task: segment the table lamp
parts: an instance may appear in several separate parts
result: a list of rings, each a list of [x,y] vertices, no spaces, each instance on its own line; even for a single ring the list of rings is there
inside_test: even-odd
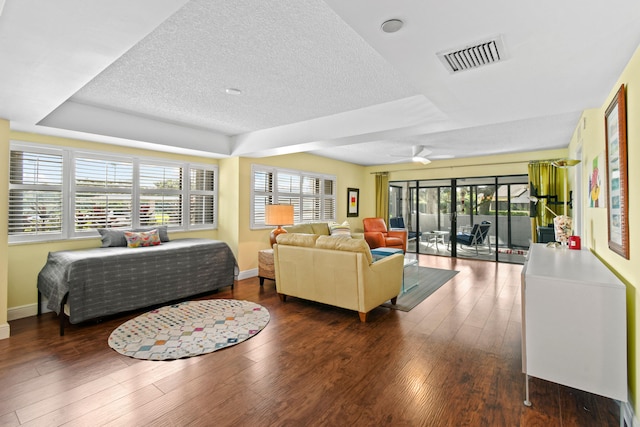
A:
[[[265,225],[278,226],[270,234],[270,242],[272,247],[276,242],[276,238],[278,235],[287,232],[281,227],[284,225],[292,225],[294,221],[294,209],[293,205],[282,205],[274,204],[272,205],[267,205],[265,213]]]

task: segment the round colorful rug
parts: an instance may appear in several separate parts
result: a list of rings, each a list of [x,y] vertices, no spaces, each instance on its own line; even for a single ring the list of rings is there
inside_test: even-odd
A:
[[[109,346],[121,354],[139,359],[156,360],[171,360],[190,357],[208,353],[237,344],[250,338],[262,330],[270,320],[270,315],[266,308],[253,302],[229,299],[214,299],[208,300],[189,301],[163,307],[146,313],[126,322],[113,331],[108,340]]]

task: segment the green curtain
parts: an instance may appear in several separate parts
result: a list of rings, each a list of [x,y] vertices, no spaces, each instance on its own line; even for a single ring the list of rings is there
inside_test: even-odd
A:
[[[563,202],[563,190],[565,169],[557,168],[552,165],[550,160],[540,162],[531,162],[528,166],[528,172],[530,188],[530,196],[538,197],[535,215],[531,215],[531,229],[533,242],[537,242],[537,226],[546,226],[552,223],[555,216],[549,209],[557,215],[563,214],[563,204],[548,203],[551,201],[543,196],[556,196],[556,202]],[[532,214],[534,213],[532,208]]]
[[[385,222],[388,222],[389,210],[389,184],[388,173],[384,172],[385,173],[377,173],[375,176],[376,204],[376,217],[383,218]]]

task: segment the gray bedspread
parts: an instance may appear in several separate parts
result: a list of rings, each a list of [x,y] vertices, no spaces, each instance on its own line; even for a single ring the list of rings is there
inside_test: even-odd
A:
[[[146,307],[211,291],[233,285],[238,273],[237,263],[233,253],[225,242],[207,239],[189,238],[172,240],[158,246],[138,248],[114,247],[51,252],[45,265],[38,275],[37,289],[48,299],[47,307],[60,315],[62,300],[68,293],[69,323],[76,323],[109,315]]]

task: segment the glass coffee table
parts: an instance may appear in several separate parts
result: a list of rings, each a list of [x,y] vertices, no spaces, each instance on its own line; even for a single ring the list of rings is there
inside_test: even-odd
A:
[[[419,274],[418,259],[404,256],[402,290],[402,294],[408,292],[417,286],[419,282]],[[378,248],[370,250],[374,261],[394,254],[403,254],[402,249],[386,248]]]
[[[413,258],[409,258],[405,257],[404,262],[403,274],[402,289],[403,294],[410,291],[419,285],[419,271],[418,260]]]

